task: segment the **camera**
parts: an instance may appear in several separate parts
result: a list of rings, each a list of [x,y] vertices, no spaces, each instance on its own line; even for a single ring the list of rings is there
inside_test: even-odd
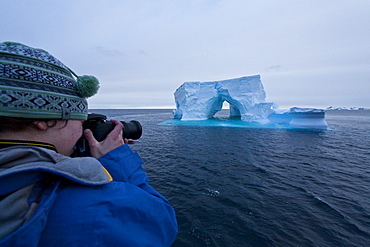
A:
[[[83,129],[90,129],[92,132],[96,140],[100,142],[104,140],[110,132],[114,129],[115,125],[113,122],[107,121],[107,116],[100,114],[92,113],[88,114],[88,118],[83,124]],[[129,122],[120,121],[123,125],[122,132],[123,130],[122,138],[132,139],[135,140],[140,138],[142,134],[142,126],[137,120],[133,120]],[[74,148],[74,151],[71,157],[80,157],[91,156],[90,150],[88,142],[83,135],[77,142]]]

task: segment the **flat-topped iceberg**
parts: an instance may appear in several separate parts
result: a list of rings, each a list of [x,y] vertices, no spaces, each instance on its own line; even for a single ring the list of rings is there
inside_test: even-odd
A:
[[[297,128],[306,128],[323,129],[327,129],[328,126],[325,120],[325,109],[309,108],[305,108],[293,107],[285,111],[281,110],[277,111],[269,116],[269,123],[282,123],[289,124],[290,127]]]
[[[325,110],[313,108],[302,108],[294,107],[288,110],[282,110],[277,107],[275,103],[266,101],[266,94],[259,75],[253,75],[234,79],[206,82],[185,82],[176,90],[174,94],[177,109],[173,111],[174,118],[185,120],[204,120],[212,118],[217,112],[221,110],[225,101],[230,104],[230,117],[235,118],[239,118],[244,121],[263,123],[261,124],[278,123],[289,124],[293,127],[298,128],[311,128],[326,129],[327,125],[325,121]]]

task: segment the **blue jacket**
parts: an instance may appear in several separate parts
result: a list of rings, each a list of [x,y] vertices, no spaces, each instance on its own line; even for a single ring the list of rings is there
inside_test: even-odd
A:
[[[141,166],[142,162],[137,153],[132,152],[128,145],[124,145],[105,155],[98,160],[90,157],[78,158],[69,158],[44,148],[24,146],[0,149],[0,225],[0,231],[7,233],[0,241],[0,246],[171,246],[177,234],[177,224],[174,210],[165,198],[150,186],[146,174]],[[16,206],[10,208],[7,204]],[[9,168],[3,170],[4,165]],[[19,198],[15,201],[12,197]]]

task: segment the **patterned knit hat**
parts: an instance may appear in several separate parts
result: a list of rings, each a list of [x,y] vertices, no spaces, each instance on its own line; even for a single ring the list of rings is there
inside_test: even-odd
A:
[[[42,119],[74,119],[87,120],[87,102],[86,98],[94,95],[99,90],[99,82],[94,76],[77,76],[67,67],[54,57],[47,52],[39,49],[32,48],[22,44],[10,42],[0,43],[0,116]]]

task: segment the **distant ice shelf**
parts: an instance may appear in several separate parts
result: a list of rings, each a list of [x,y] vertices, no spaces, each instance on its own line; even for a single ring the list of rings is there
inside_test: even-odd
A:
[[[370,110],[370,108],[360,107],[337,107],[331,106],[325,109],[328,110]]]
[[[238,78],[226,80],[206,82],[185,82],[174,93],[176,108],[173,113],[174,119],[180,119],[184,121],[193,121],[206,120],[212,118],[217,112],[221,110],[224,102],[228,102],[230,105],[229,113],[231,118],[239,118],[243,121],[252,123],[265,124],[287,124],[295,128],[303,128],[326,129],[328,128],[325,118],[325,109],[292,107],[288,110],[279,109],[274,102],[265,102],[266,94],[259,75]]]

